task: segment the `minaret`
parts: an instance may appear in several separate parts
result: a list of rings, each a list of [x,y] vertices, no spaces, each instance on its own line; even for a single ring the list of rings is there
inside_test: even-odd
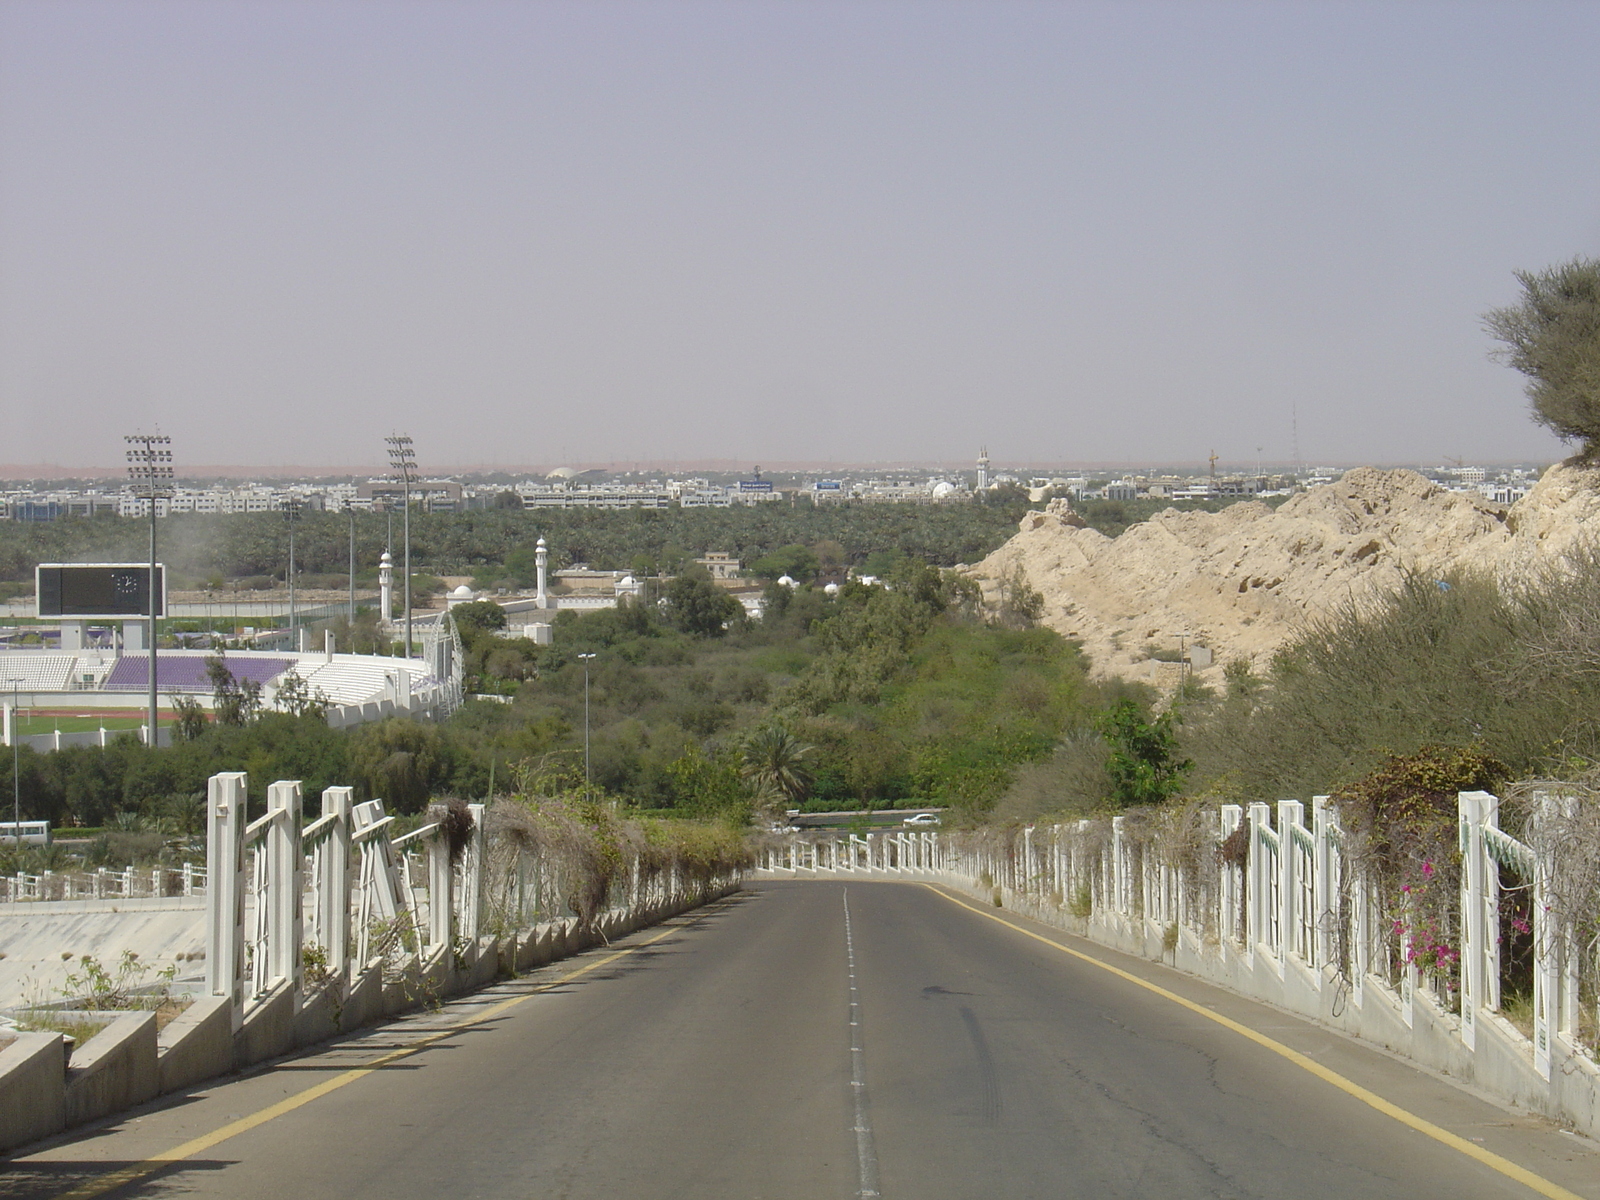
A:
[[[545,539],[541,536],[538,540],[536,546],[536,559],[537,581],[536,603],[537,607],[542,608],[548,607],[547,589],[547,573],[548,553]]]
[[[976,487],[978,491],[988,490],[989,484],[989,469],[990,463],[986,446],[980,448],[980,452],[977,462],[977,482]]]
[[[379,570],[380,604],[383,625],[387,626],[393,617],[393,577],[392,556],[386,549],[381,556]]]

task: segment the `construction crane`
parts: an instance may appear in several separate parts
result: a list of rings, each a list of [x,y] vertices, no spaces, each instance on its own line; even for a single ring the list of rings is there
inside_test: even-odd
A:
[[[1210,473],[1210,479],[1214,485],[1216,478],[1216,465],[1219,460],[1213,448],[1209,457]]]

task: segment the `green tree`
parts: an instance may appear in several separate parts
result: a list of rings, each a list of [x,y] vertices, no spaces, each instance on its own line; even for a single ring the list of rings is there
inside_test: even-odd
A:
[[[480,600],[455,605],[449,612],[455,621],[464,641],[476,633],[497,631],[506,628],[507,618],[504,608],[490,600]]]
[[[1535,420],[1564,439],[1580,442],[1582,457],[1592,460],[1600,450],[1600,260],[1575,258],[1570,262],[1538,272],[1518,271],[1516,277],[1524,290],[1520,302],[1488,313],[1484,319],[1488,331],[1505,346],[1496,356],[1528,377],[1527,392]]]
[[[734,810],[746,803],[746,794],[736,756],[726,752],[708,756],[698,743],[691,743],[666,769],[676,807],[695,814],[707,815]]]
[[[1121,806],[1160,804],[1180,791],[1183,776],[1193,763],[1177,756],[1177,740],[1172,728],[1178,719],[1170,709],[1149,722],[1137,701],[1125,698],[1097,718],[1096,727],[1112,750],[1105,765],[1113,783],[1113,801]]]
[[[683,632],[698,637],[721,637],[729,625],[738,621],[744,611],[740,602],[717,586],[702,572],[697,573],[686,571],[667,583],[662,599],[668,622]]]
[[[368,796],[385,799],[391,811],[403,813],[420,812],[449,771],[445,744],[437,726],[405,718],[391,718],[359,727],[350,738],[349,763]]]
[[[808,582],[816,577],[819,567],[818,557],[811,549],[804,545],[796,543],[784,546],[753,561],[749,567],[752,574],[763,579],[776,579],[786,575],[799,582]]]
[[[217,723],[232,726],[242,726],[252,721],[261,707],[260,684],[250,678],[236,679],[226,664],[225,657],[220,654],[205,659],[207,675],[213,687],[214,711]]]
[[[310,716],[325,719],[331,701],[320,687],[312,688],[292,665],[279,678],[275,691],[274,709],[296,716]]]
[[[798,804],[810,787],[813,775],[808,762],[813,752],[813,747],[797,738],[781,725],[770,725],[755,732],[746,740],[741,775],[755,787],[760,795],[769,800],[780,800],[790,804]]]
[[[169,697],[170,703],[176,714],[176,720],[173,727],[173,739],[179,742],[192,742],[202,736],[210,725],[201,703],[191,695],[175,694]]]

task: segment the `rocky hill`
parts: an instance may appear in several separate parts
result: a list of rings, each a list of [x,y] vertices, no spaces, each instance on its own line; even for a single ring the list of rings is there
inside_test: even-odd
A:
[[[1082,642],[1097,672],[1170,685],[1178,668],[1159,659],[1173,658],[1182,641],[1211,650],[1212,666],[1197,673],[1216,674],[1228,660],[1244,657],[1261,664],[1307,618],[1396,583],[1406,568],[1442,572],[1460,566],[1507,578],[1522,576],[1570,548],[1576,539],[1600,533],[1600,472],[1563,464],[1546,472],[1529,494],[1509,508],[1444,489],[1412,471],[1362,468],[1292,498],[1275,510],[1259,502],[1240,502],[1216,514],[1168,510],[1112,539],[1086,526],[1063,500],[1024,516],[1017,535],[968,572],[980,583],[989,602],[997,602],[1007,581],[1019,578],[1044,596],[1043,624]]]

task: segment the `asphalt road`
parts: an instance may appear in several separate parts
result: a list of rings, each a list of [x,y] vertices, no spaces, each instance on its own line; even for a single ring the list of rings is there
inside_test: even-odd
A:
[[[424,1198],[845,1198],[867,1194],[926,1200],[1008,1197],[1383,1197],[1600,1196],[1600,1156],[1593,1144],[1492,1104],[1360,1044],[1171,972],[909,883],[766,883],[661,928],[276,1067],[169,1100],[7,1161],[0,1171],[0,1197],[119,1196]],[[1163,996],[992,919],[995,915],[1159,985],[1259,1033],[1397,1107],[1383,1112],[1277,1051]],[[1476,1160],[1461,1147],[1481,1147],[1499,1166]]]

